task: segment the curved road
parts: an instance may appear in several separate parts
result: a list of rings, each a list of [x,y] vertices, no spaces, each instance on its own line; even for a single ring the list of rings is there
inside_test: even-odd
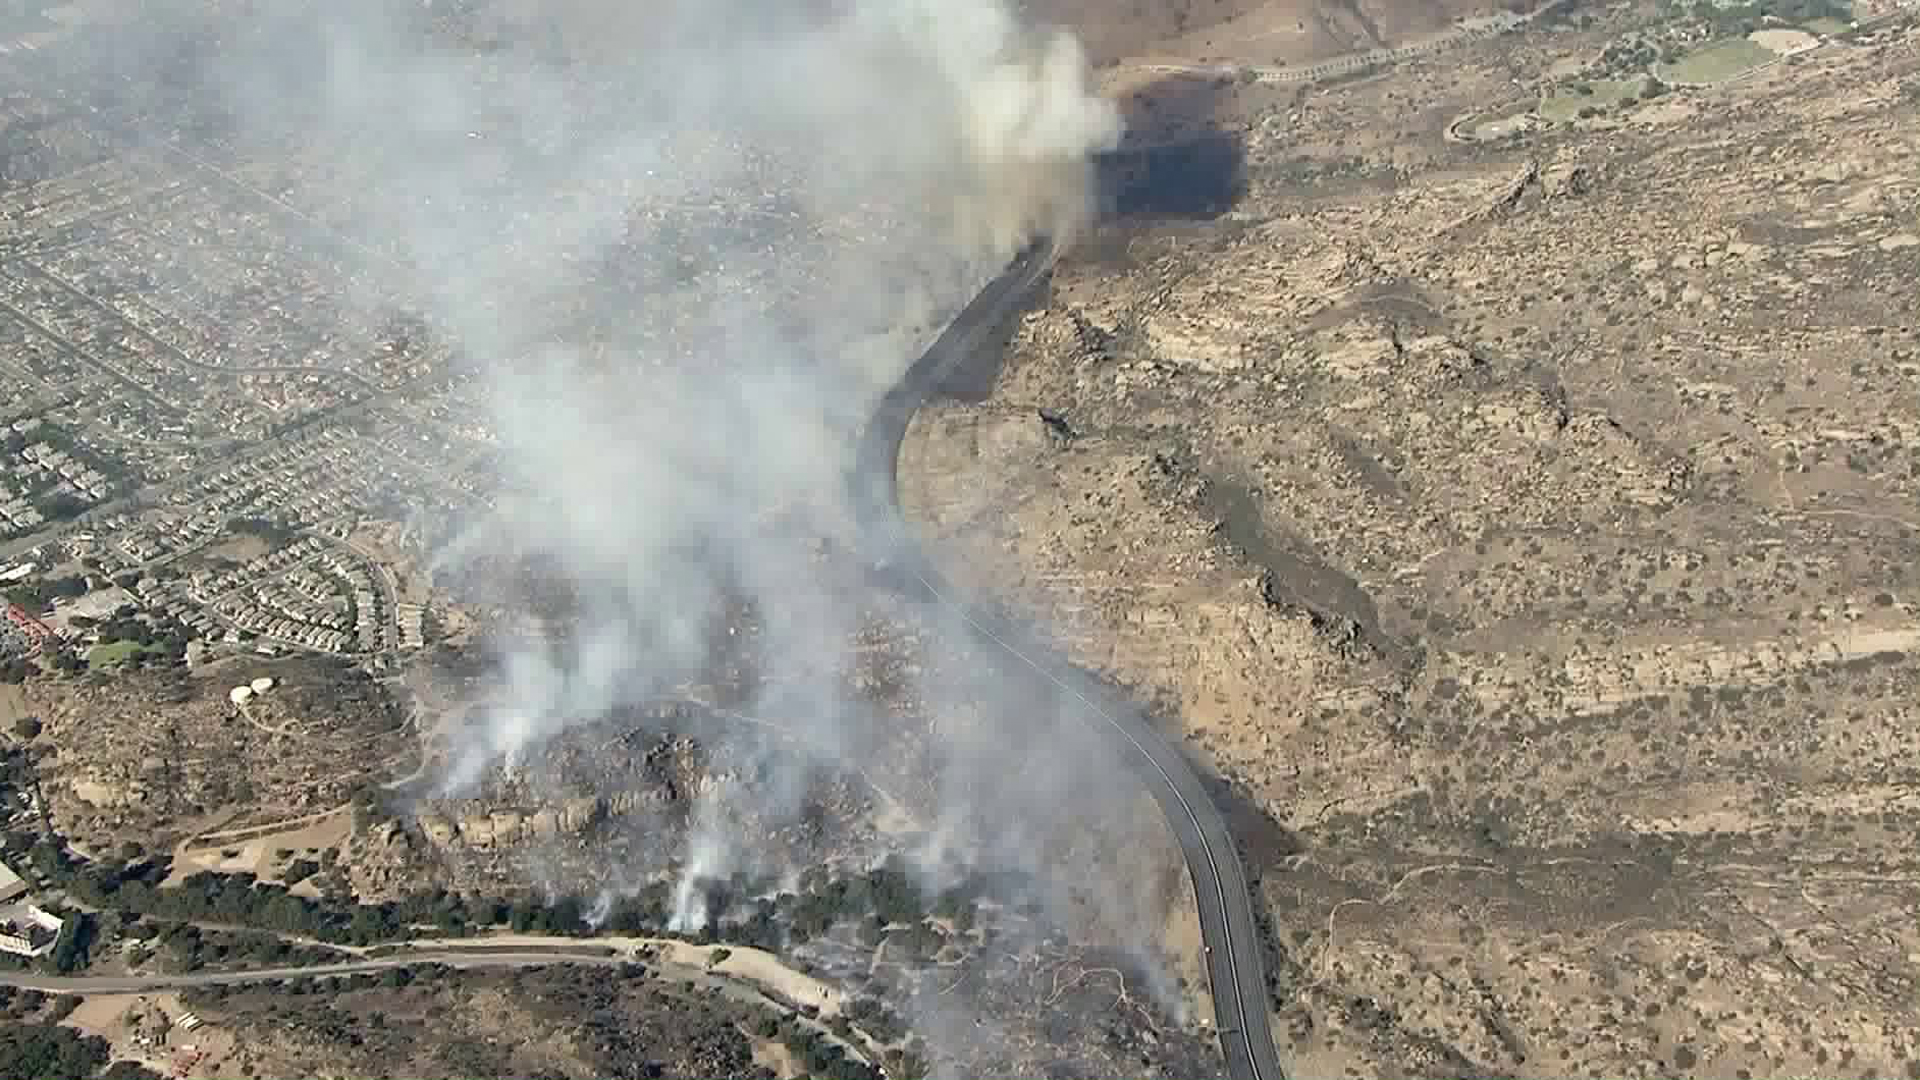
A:
[[[1232,1080],[1285,1080],[1271,1033],[1261,950],[1247,880],[1229,829],[1194,766],[1135,703],[996,616],[966,606],[924,555],[899,510],[897,495],[898,454],[910,419],[954,371],[1024,301],[1057,259],[1060,249],[1050,240],[1040,240],[1023,252],[968,304],[879,404],[862,437],[853,478],[855,502],[868,535],[887,539],[881,563],[901,587],[954,610],[980,637],[1084,709],[1082,716],[1098,733],[1110,735],[1153,794],[1181,846],[1194,887],[1221,1045]]]

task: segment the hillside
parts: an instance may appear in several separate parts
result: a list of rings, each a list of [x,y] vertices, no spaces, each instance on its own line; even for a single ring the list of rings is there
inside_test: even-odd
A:
[[[1220,100],[1236,119],[1243,195],[1213,218],[1132,222],[1088,239],[1019,327],[990,396],[922,414],[903,449],[904,502],[946,545],[945,566],[1056,627],[1085,663],[1180,707],[1188,739],[1275,820],[1271,836],[1243,835],[1277,933],[1285,984],[1274,1001],[1294,1075],[1920,1075],[1908,1015],[1919,978],[1916,733],[1919,422],[1914,386],[1920,329],[1907,281],[1920,234],[1913,172],[1920,39],[1898,22],[1751,70],[1706,67],[1737,50],[1676,46],[1684,29],[1650,10],[1622,10],[1585,28],[1544,28],[1311,89],[1248,82]],[[1631,82],[1634,51],[1670,51],[1655,71],[1701,70],[1724,82],[1692,89]]]

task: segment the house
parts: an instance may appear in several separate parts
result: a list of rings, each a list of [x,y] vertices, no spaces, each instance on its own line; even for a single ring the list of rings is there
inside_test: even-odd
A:
[[[0,951],[28,957],[39,957],[51,951],[64,924],[63,920],[30,903],[17,903],[0,909]]]

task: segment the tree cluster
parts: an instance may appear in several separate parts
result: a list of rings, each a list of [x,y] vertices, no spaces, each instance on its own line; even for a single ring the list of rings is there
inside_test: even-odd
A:
[[[55,942],[46,959],[46,965],[58,974],[70,974],[84,969],[90,960],[91,950],[98,934],[98,919],[90,913],[68,913],[65,917]]]
[[[896,1042],[908,1034],[905,1023],[883,1003],[875,998],[862,996],[853,998],[844,1003],[842,1013],[862,1030],[877,1040],[883,1042]]]
[[[547,903],[526,895],[488,898],[435,889],[376,904],[293,895],[286,884],[260,881],[254,874],[194,873],[175,886],[160,887],[170,872],[170,858],[127,847],[116,860],[76,860],[61,842],[14,832],[6,843],[81,904],[108,912],[180,924],[171,928],[145,926],[135,934],[168,949],[188,969],[207,961],[248,960],[268,963],[304,959],[273,934],[306,937],[326,944],[370,945],[415,938],[424,926],[443,936],[462,936],[483,928],[511,928],[514,932],[572,936],[601,932],[636,935],[668,935],[673,887],[658,881],[612,903],[600,919],[590,924],[580,898],[565,895]],[[973,924],[979,881],[927,898],[897,857],[869,871],[836,877],[821,867],[803,876],[799,891],[768,895],[771,885],[740,875],[700,883],[709,918],[692,939],[777,950],[851,922],[871,945],[890,935],[906,954],[928,958],[940,951],[947,939],[928,919],[930,913],[963,931]],[[93,928],[76,924],[73,940],[55,949],[74,969],[85,966]],[[240,934],[209,939],[189,922],[272,932],[255,938]],[[303,859],[290,868],[294,879],[308,877],[318,864]]]
[[[53,607],[55,599],[70,599],[86,594],[90,588],[89,579],[84,575],[67,576],[48,578],[12,585],[6,591],[6,600],[37,616]]]
[[[783,894],[777,902],[789,917],[791,934],[800,942],[824,933],[838,922],[870,916],[881,926],[916,923],[927,916],[925,898],[904,867],[904,861],[896,856],[865,874],[830,879],[822,868],[803,876],[800,894]]]
[[[762,1016],[755,1026],[755,1034],[763,1039],[780,1041],[804,1067],[809,1077],[843,1080],[879,1080],[881,1074],[864,1063],[848,1056],[841,1045],[829,1039],[812,1026],[793,1016],[769,1015]]]
[[[159,1075],[133,1062],[117,1062],[109,1065],[110,1048],[105,1039],[51,1023],[0,1023],[0,1076],[16,1080],[159,1080]]]
[[[72,859],[63,846],[44,840],[32,844],[29,855],[35,867],[85,905],[171,920],[212,922],[306,936],[331,943],[366,944],[408,936],[407,921],[420,914],[420,904],[372,906],[293,896],[284,885],[259,882],[253,874],[195,873],[176,887],[160,888],[170,869],[168,858],[160,857],[131,862],[84,862]]]
[[[1608,45],[1601,55],[1601,65],[1609,72],[1627,72],[1646,68],[1662,57],[1658,51],[1649,41],[1635,39],[1615,42]]]
[[[56,671],[62,674],[75,674],[85,669],[86,664],[80,657],[70,650],[62,648],[48,650],[46,654],[49,665]]]
[[[159,647],[172,657],[184,657],[187,642],[194,636],[191,628],[171,617],[159,613],[150,618],[139,618],[128,612],[96,624],[100,644],[110,644],[124,641],[133,642],[145,648]]]
[[[137,859],[138,849],[124,850],[122,860],[90,863],[76,860],[58,843],[11,834],[7,843],[17,850],[27,844],[33,864],[81,902],[110,912],[101,917],[184,970],[237,961],[278,966],[325,961],[325,950],[290,944],[274,933],[218,930],[194,923],[219,923],[306,936],[332,943],[369,944],[411,937],[423,924],[455,936],[477,926],[510,926],[525,933],[582,934],[593,932],[576,897],[542,904],[526,897],[483,899],[436,889],[378,905],[302,898],[247,874],[194,873],[177,887],[159,888],[169,870],[167,857]],[[808,872],[799,892],[767,897],[765,884],[741,876],[704,883],[710,911],[730,918],[710,922],[703,939],[778,947],[781,922],[799,919],[823,932],[842,921],[898,934],[911,952],[929,956],[944,938],[927,922],[929,904],[900,860],[861,873],[835,877],[823,869]],[[784,1042],[812,1077],[872,1080],[880,1075],[814,1027],[792,1016],[760,1019],[757,1034]],[[18,1062],[0,1053],[1,1077],[105,1077],[87,1044],[29,1039],[20,1044]],[[598,928],[621,933],[663,934],[673,896],[667,883],[656,883],[614,904]],[[854,1024],[885,1042],[904,1036],[904,1024],[879,1000],[852,1000],[834,1030],[850,1041]],[[687,1053],[710,1065],[749,1062],[724,1025],[681,1032]],[[48,962],[60,972],[83,968],[100,926],[96,916],[73,917]],[[972,921],[976,887],[951,890],[932,899],[932,913],[957,923]],[[350,977],[343,985],[402,987],[430,970],[424,968]],[[611,1001],[582,1002],[589,1032],[623,1046],[618,1029],[590,1018],[609,1014]],[[925,1067],[916,1056],[890,1051],[887,1075],[919,1076]],[[297,979],[284,989],[289,996],[312,992],[319,983]],[[647,1056],[635,1059],[639,1076],[648,1074]],[[117,1080],[139,1080],[136,1074],[113,1073]]]
[[[64,491],[56,491],[33,501],[33,505],[48,522],[63,522],[72,520],[84,514],[89,508],[89,502]]]
[[[0,1021],[20,1021],[38,1012],[48,999],[48,995],[38,990],[16,988],[12,986],[0,986]]]
[[[298,538],[297,530],[270,519],[259,517],[235,517],[226,522],[226,531],[234,534],[255,536],[276,546],[286,545]]]
[[[146,919],[133,915],[134,921],[124,927],[125,933],[165,959],[171,970],[189,972],[212,966],[279,967],[323,963],[340,958],[328,949],[293,944],[274,934],[260,931],[226,931],[207,929],[188,923]]]
[[[1763,27],[1771,19],[1790,24],[1802,24],[1822,19],[1849,21],[1853,16],[1849,5],[1831,0],[1756,0],[1724,6],[1709,0],[1696,0],[1690,14],[1706,23],[1716,36],[1734,37],[1743,36]]]

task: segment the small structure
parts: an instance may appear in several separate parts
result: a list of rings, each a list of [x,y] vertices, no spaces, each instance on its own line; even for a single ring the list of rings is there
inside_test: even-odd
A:
[[[234,686],[230,691],[229,697],[232,704],[237,707],[244,707],[253,696],[254,692],[250,686],[244,685]]]
[[[253,694],[265,694],[275,686],[275,680],[270,677],[259,677],[251,681],[250,688]]]

